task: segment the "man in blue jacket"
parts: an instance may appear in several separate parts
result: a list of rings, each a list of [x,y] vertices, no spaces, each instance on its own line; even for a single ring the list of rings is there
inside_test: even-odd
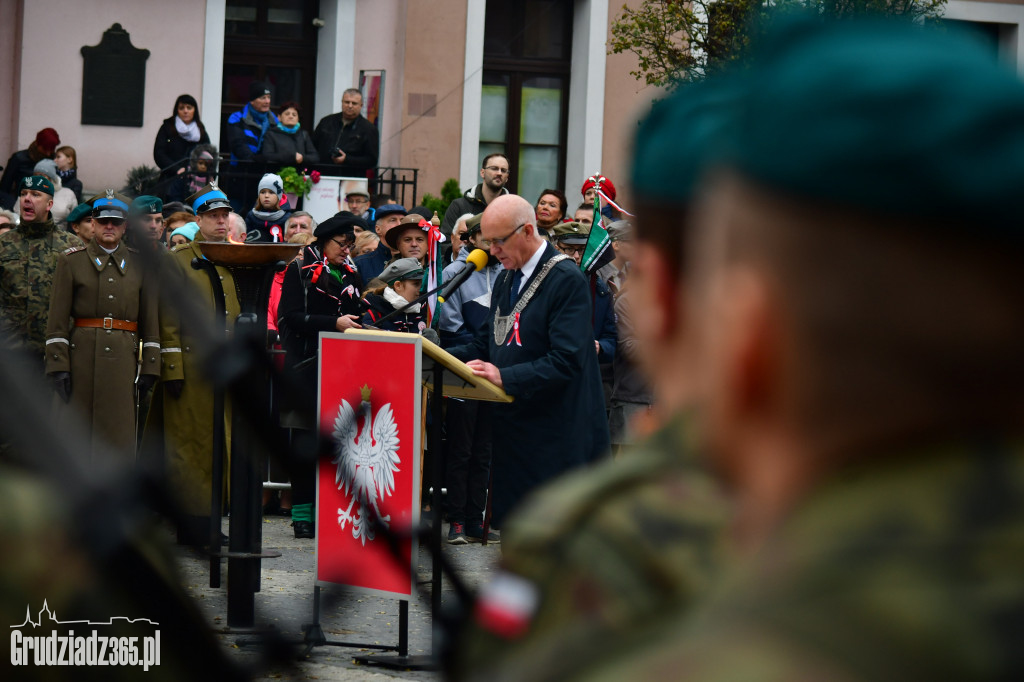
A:
[[[596,460],[608,451],[609,438],[591,321],[591,305],[587,282],[574,260],[558,252],[538,235],[533,206],[520,196],[507,195],[496,198],[483,213],[481,245],[486,245],[507,271],[497,277],[491,296],[487,326],[474,335],[473,343],[451,348],[449,352],[467,362],[474,373],[490,380],[515,398],[514,403],[494,405],[493,480],[493,524],[499,528],[510,510],[532,489],[566,471]]]
[[[249,101],[241,111],[231,114],[228,120],[228,141],[232,159],[251,160],[260,154],[264,136],[270,127],[277,124],[277,117],[270,111],[271,101],[271,92],[269,84],[257,81],[250,84],[249,91]]]

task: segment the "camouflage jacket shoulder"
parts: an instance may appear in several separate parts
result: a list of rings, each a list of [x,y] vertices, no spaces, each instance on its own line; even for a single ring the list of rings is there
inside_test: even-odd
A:
[[[1020,679],[1024,672],[1016,626],[1024,617],[1024,447],[954,447],[873,459],[870,464],[843,473],[806,500],[757,554],[738,564],[697,618],[677,616],[651,624],[638,634],[634,650],[593,666],[583,679],[655,678],[669,670],[696,682],[742,679],[760,681],[803,679],[858,680],[959,679]]]

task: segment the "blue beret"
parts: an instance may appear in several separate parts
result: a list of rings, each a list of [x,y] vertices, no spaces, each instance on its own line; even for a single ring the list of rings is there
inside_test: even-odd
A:
[[[715,76],[680,88],[667,98],[656,103],[639,128],[635,142],[631,179],[635,196],[640,199],[662,203],[685,203],[690,201],[694,190],[715,149],[721,145],[723,135],[731,125],[735,115],[735,102],[738,92],[733,79],[722,76]]]
[[[1011,69],[999,63],[992,49],[952,28],[942,32],[900,21],[854,20],[827,22],[804,20],[787,23],[769,32],[744,77],[737,121],[721,160],[763,185],[792,194],[887,215],[1017,228],[1020,223],[1024,182],[1024,85]]]

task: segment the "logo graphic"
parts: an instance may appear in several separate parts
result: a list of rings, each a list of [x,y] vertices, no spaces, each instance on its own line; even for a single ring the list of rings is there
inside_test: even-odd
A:
[[[146,618],[112,617],[105,621],[78,620],[60,621],[45,600],[34,621],[30,605],[26,605],[25,619],[21,624],[11,625],[10,650],[11,666],[140,666],[147,672],[151,666],[160,666],[160,630],[155,628],[160,624]],[[119,633],[126,625],[136,626],[148,634],[140,636],[105,636],[98,633],[96,627],[119,626]],[[30,634],[39,627],[49,629],[49,634]],[[81,628],[76,636],[74,627]]]
[[[374,519],[388,528],[390,523],[390,515],[382,516],[377,501],[393,494],[395,484],[394,473],[399,471],[400,460],[398,456],[399,442],[398,428],[389,402],[380,408],[374,418],[370,402],[371,389],[365,384],[361,390],[362,399],[358,416],[346,400],[342,399],[334,425],[336,456],[332,461],[337,467],[335,484],[350,497],[348,510],[338,509],[338,524],[343,529],[351,522],[352,537],[364,544],[375,539]],[[358,505],[357,513],[353,514],[353,507]],[[358,425],[359,415],[362,419],[362,426]],[[373,518],[368,517],[372,508]]]

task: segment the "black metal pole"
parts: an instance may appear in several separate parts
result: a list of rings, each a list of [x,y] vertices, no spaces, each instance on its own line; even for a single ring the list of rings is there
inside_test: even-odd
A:
[[[409,643],[409,601],[404,599],[399,602],[400,606],[399,617],[399,632],[398,655],[404,657],[408,655]]]

